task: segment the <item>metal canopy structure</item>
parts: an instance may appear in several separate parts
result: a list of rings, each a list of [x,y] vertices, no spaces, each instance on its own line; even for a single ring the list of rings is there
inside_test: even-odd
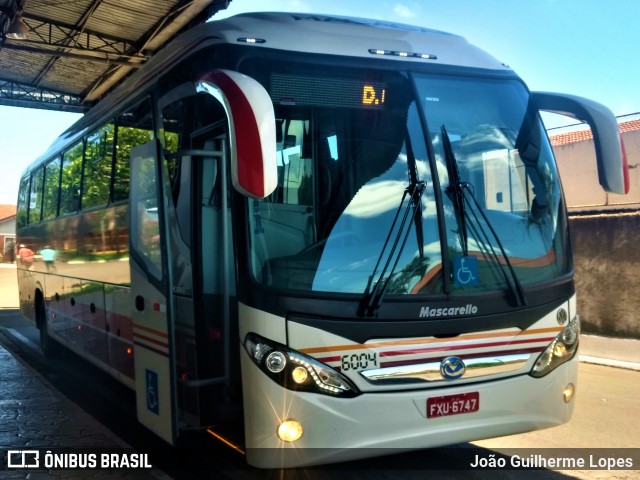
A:
[[[0,105],[16,106],[77,112],[86,112],[101,98],[181,31],[203,22],[220,10],[227,8],[231,0],[0,0]]]

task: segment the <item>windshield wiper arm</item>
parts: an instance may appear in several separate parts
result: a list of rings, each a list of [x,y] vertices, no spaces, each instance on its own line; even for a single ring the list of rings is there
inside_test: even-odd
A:
[[[414,217],[413,219],[416,231],[416,238],[418,246],[419,259],[424,259],[424,231],[422,219],[421,199],[419,197],[414,209]],[[416,159],[414,153],[409,132],[407,128],[405,136],[405,141],[409,174],[410,185],[418,185],[419,182]],[[423,192],[419,192],[421,197]]]
[[[381,304],[385,293],[405,247],[411,230],[411,221],[407,221],[411,212],[414,220],[420,211],[421,198],[426,186],[424,182],[414,181],[405,190],[384,244],[372,273],[369,278],[358,313],[359,316],[374,316]],[[386,262],[376,279],[376,275],[402,212],[402,219],[390,250],[386,257]],[[403,212],[403,204],[408,195],[409,200]]]
[[[446,128],[442,124],[441,131],[447,169],[449,176],[449,186],[447,190],[452,200],[458,225],[461,244],[464,256],[468,256],[468,240],[466,220],[471,218],[466,209],[466,203],[479,212],[490,231],[505,261],[509,274],[508,275],[473,208],[469,208],[473,213],[474,226],[484,238],[484,243],[504,277],[505,283],[511,291],[518,306],[522,306],[527,304],[523,288],[517,276],[499,236],[495,230],[470,189],[470,184],[461,181],[457,164]]]
[[[449,136],[444,125],[441,125],[441,131],[447,171],[449,176],[449,185],[446,191],[452,201],[458,226],[458,233],[460,240],[462,251],[464,256],[468,256],[468,238],[466,222],[465,218],[466,216],[463,186],[461,182],[457,161],[453,152]]]

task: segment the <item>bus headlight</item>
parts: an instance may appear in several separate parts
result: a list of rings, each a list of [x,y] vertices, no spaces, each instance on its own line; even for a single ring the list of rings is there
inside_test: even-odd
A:
[[[254,334],[250,333],[246,337],[244,341],[245,348],[251,358],[258,367],[273,380],[287,389],[299,391],[307,391],[341,397],[354,397],[360,393],[352,382],[340,373],[323,363],[292,349]]]
[[[546,375],[560,365],[572,359],[578,348],[580,329],[579,319],[576,315],[558,335],[538,358],[530,373],[534,377],[538,378]]]

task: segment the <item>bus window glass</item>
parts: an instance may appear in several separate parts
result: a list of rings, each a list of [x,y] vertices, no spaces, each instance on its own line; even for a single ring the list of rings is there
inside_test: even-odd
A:
[[[415,294],[496,290],[549,281],[568,272],[566,246],[567,229],[554,159],[537,116],[529,107],[527,90],[516,80],[415,75],[419,98],[407,98],[412,88],[394,77],[363,83],[379,102],[348,100],[341,106],[334,106],[329,92],[320,85],[313,91],[301,87],[308,78],[294,73],[271,75],[270,91],[277,105],[282,97],[286,101],[276,107],[278,158],[278,188],[266,201],[249,201],[252,241],[253,274],[258,280],[279,288],[350,293],[367,293],[371,283],[383,281],[386,294]],[[347,92],[356,90],[357,82],[348,76],[328,79],[326,84],[339,86]],[[419,113],[423,109],[435,158],[430,163]],[[440,239],[436,197],[442,199],[445,239]],[[413,220],[403,225],[393,220],[395,214],[413,211]],[[418,205],[411,206],[408,193],[422,183]],[[438,172],[440,192],[433,191],[432,164]],[[444,148],[443,125],[454,154],[448,157]],[[527,142],[541,146],[538,152],[521,151]],[[459,172],[459,193],[451,182],[453,171]],[[393,271],[380,272],[387,262]],[[447,265],[441,263],[445,244]],[[393,253],[393,244],[404,245]]]
[[[44,170],[41,168],[32,174],[31,181],[31,185],[29,205],[29,223],[38,222],[41,220],[42,197],[43,179]]]
[[[60,215],[78,212],[80,201],[80,187],[82,166],[83,150],[83,142],[80,142],[63,154],[60,199]]]
[[[60,178],[61,162],[59,157],[48,163],[45,169],[43,216],[43,220],[55,218],[57,214],[60,186]]]
[[[530,109],[527,92],[519,81],[456,77],[416,75],[416,80],[425,112],[440,176],[441,195],[443,199],[453,290],[461,292],[505,288],[516,279],[523,285],[547,281],[567,273],[570,267],[566,253],[567,237],[566,219],[561,213],[564,207],[555,162],[537,113]],[[445,132],[451,147],[451,155],[447,155]],[[459,189],[452,180],[456,174],[457,169]],[[460,200],[461,207],[456,206],[456,197]],[[530,144],[537,145],[536,149],[526,147]]]
[[[87,138],[85,151],[82,198],[82,208],[86,209],[107,204],[109,196],[112,162],[113,147],[114,125],[108,124]]]
[[[21,179],[19,187],[17,207],[17,211],[16,224],[17,228],[25,227],[27,223],[28,201],[29,195],[29,176],[26,176]]]
[[[158,213],[157,171],[154,156],[141,156],[136,159],[137,162],[133,188],[132,208],[137,216],[137,225],[139,225],[132,234],[133,246],[135,250],[141,254],[150,273],[158,279],[162,278],[162,260],[160,244],[160,233]]]
[[[162,109],[161,117],[160,138],[165,156],[174,205],[177,206],[180,190],[180,178],[181,160],[174,155],[180,148],[185,149],[190,149],[190,135],[194,118],[192,105],[193,101],[192,97],[179,100],[168,105]]]
[[[116,156],[114,176],[113,195],[113,201],[115,202],[128,199],[129,189],[129,157],[132,148],[146,143],[154,138],[154,131],[152,113],[150,102],[147,98],[146,100],[140,103],[121,114],[117,121],[117,135]]]
[[[385,78],[367,71],[330,79],[311,91],[302,86],[309,78],[297,74],[272,76],[270,89],[275,101],[284,97],[285,103],[276,107],[276,135],[278,154],[278,187],[269,198],[249,202],[253,273],[258,280],[276,288],[363,294],[378,265],[384,265],[391,254],[389,245],[403,243],[404,247],[396,252],[396,267],[386,289],[389,294],[412,294],[433,292],[441,273],[441,247],[430,167],[417,106],[407,95],[411,88],[406,78],[393,74]],[[332,91],[325,84],[353,93],[342,106],[332,97]],[[403,223],[393,221],[397,212],[413,212],[413,220]],[[410,203],[406,190],[421,191],[415,203]],[[373,76],[377,81],[365,81]]]
[[[277,127],[277,154],[278,176],[278,186],[272,200],[278,199],[279,203],[297,205],[312,205],[313,189],[311,147],[311,138],[309,134],[309,120],[295,118],[279,121]]]

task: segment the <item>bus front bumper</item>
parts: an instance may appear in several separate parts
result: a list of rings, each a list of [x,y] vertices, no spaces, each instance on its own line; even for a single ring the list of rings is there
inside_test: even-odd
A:
[[[437,447],[542,429],[563,424],[571,418],[576,397],[565,403],[564,392],[567,385],[576,385],[578,364],[577,357],[557,368],[546,376],[538,379],[526,375],[479,383],[419,390],[363,394],[354,398],[336,398],[325,395],[292,391],[283,388],[265,376],[242,349],[242,359],[245,423],[245,442],[248,464],[263,468],[283,468],[337,462],[427,448]],[[464,394],[477,391],[479,402],[478,411],[428,418],[427,403],[429,397]],[[296,420],[303,428],[302,436],[295,442],[283,442],[277,435],[278,426],[285,420]]]

